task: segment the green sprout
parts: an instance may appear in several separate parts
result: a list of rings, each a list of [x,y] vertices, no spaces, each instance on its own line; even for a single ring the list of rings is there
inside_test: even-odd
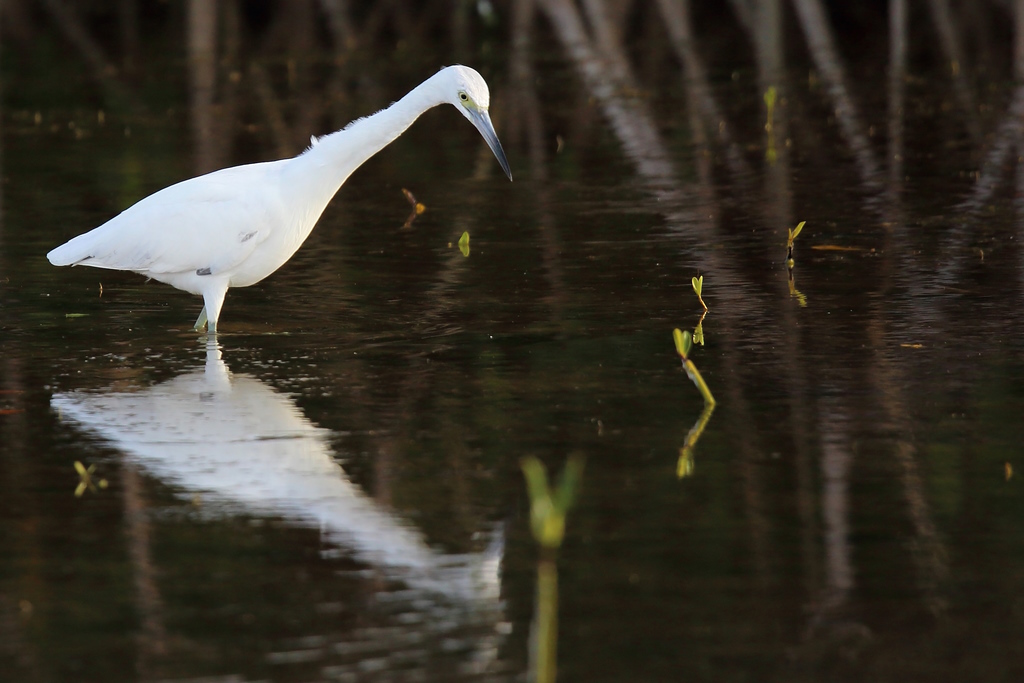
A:
[[[563,472],[553,491],[549,485],[546,469],[539,459],[533,456],[523,457],[521,463],[531,503],[531,530],[535,539],[545,549],[557,549],[561,544],[564,537],[566,515],[573,503],[584,466],[584,458],[576,453],[568,458]]]
[[[677,354],[685,361],[687,358],[692,345],[692,335],[688,331],[684,332],[677,328],[673,329],[673,338]]]
[[[459,239],[458,246],[460,250],[464,257],[468,257],[470,252],[469,242],[470,238],[468,231],[465,231]]]
[[[796,288],[794,275],[792,265],[788,270],[788,277],[789,293],[792,298],[796,298],[800,307],[807,307],[807,297]]]
[[[94,484],[92,480],[92,475],[95,471],[95,465],[84,466],[81,462],[76,460],[74,463],[74,467],[80,478],[80,481],[75,491],[75,497],[81,497],[87,490],[97,493],[97,486],[101,489],[106,489],[108,485],[107,479],[100,479]]]
[[[794,228],[788,230],[787,251],[787,259],[786,263],[788,268],[792,269],[795,264],[793,257],[793,249],[795,240],[802,230],[806,222],[807,221],[802,221]]]
[[[795,261],[793,257],[794,244],[797,237],[801,232],[806,222],[802,221],[794,228],[788,230],[787,251],[787,257],[786,264],[788,271],[789,289],[791,297],[796,298],[801,307],[806,307],[807,303],[806,296],[801,293],[795,286],[794,273]]]
[[[673,330],[673,338],[675,342],[677,353],[681,356],[684,368],[687,374],[697,387],[705,401],[706,404],[715,405],[716,402],[706,383],[694,364],[688,357],[692,344],[693,337],[689,331],[681,331],[677,328]]]
[[[527,679],[533,683],[555,683],[557,675],[558,586],[557,565],[552,559],[541,559],[538,563],[535,616],[532,628],[530,655],[530,677]]]
[[[699,300],[705,311],[709,310],[702,298],[703,275],[697,277],[693,277],[691,281],[692,282],[692,286]]]
[[[681,479],[690,475],[694,469],[694,451],[696,444],[703,432],[714,410],[716,402],[705,381],[688,355],[697,336],[677,328],[673,332],[673,338],[676,350],[680,356],[685,370],[688,376],[697,387],[705,401],[705,408],[695,424],[690,430],[681,448],[677,466],[677,477]],[[701,325],[699,322],[697,328],[702,337]]]
[[[703,432],[710,419],[715,407],[715,403],[706,403],[703,412],[689,432],[680,451],[679,458],[677,464],[677,478],[681,479],[690,476],[693,472],[695,467],[694,460],[694,452],[696,444]]]

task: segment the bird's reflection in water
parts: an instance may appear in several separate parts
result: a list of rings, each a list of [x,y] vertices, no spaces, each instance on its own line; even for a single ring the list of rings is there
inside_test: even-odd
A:
[[[420,532],[397,517],[351,482],[332,456],[327,430],[313,425],[291,400],[255,377],[231,374],[215,341],[207,345],[205,366],[147,388],[103,393],[80,391],[55,394],[50,402],[59,415],[102,437],[150,474],[190,494],[201,493],[205,510],[281,516],[298,523],[318,525],[329,542],[343,547],[387,577],[401,581],[435,609],[442,603],[479,624],[481,618],[499,628],[503,618],[500,602],[500,571],[504,536],[498,531],[485,552],[449,556],[428,546]],[[482,648],[496,653],[496,643],[492,642]],[[474,658],[478,663],[483,653],[478,648]]]

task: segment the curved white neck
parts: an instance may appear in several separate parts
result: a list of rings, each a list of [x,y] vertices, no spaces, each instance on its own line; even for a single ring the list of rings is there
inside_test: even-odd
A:
[[[354,121],[341,130],[318,139],[310,148],[287,163],[284,172],[287,177],[286,186],[300,188],[310,203],[309,207],[315,214],[313,223],[351,173],[404,132],[423,112],[445,102],[435,81],[440,73],[422,83],[392,105],[374,114]]]

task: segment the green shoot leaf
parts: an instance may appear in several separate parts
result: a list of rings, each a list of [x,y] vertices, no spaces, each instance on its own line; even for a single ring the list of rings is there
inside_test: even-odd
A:
[[[703,275],[697,277],[693,277],[691,281],[694,290],[699,300],[705,311],[709,310],[702,298]]]
[[[535,539],[541,546],[551,549],[559,547],[564,537],[566,515],[572,504],[583,471],[583,458],[578,455],[571,455],[567,463],[554,495],[549,487],[547,475],[544,465],[536,457],[530,456],[521,459],[521,467],[524,473],[531,504],[531,530]]]
[[[802,221],[793,229],[791,229],[787,232],[789,233],[787,245],[791,249],[795,240],[802,230],[806,222],[807,221]]]
[[[685,360],[687,358],[692,345],[692,336],[687,330],[686,332],[682,331],[678,328],[673,329],[673,338],[676,350],[678,355]]]

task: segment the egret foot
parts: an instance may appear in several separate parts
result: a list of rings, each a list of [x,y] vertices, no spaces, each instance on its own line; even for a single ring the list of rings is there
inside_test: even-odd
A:
[[[195,323],[194,328],[196,332],[203,330],[203,328],[207,326],[208,322],[206,307],[204,306]]]

